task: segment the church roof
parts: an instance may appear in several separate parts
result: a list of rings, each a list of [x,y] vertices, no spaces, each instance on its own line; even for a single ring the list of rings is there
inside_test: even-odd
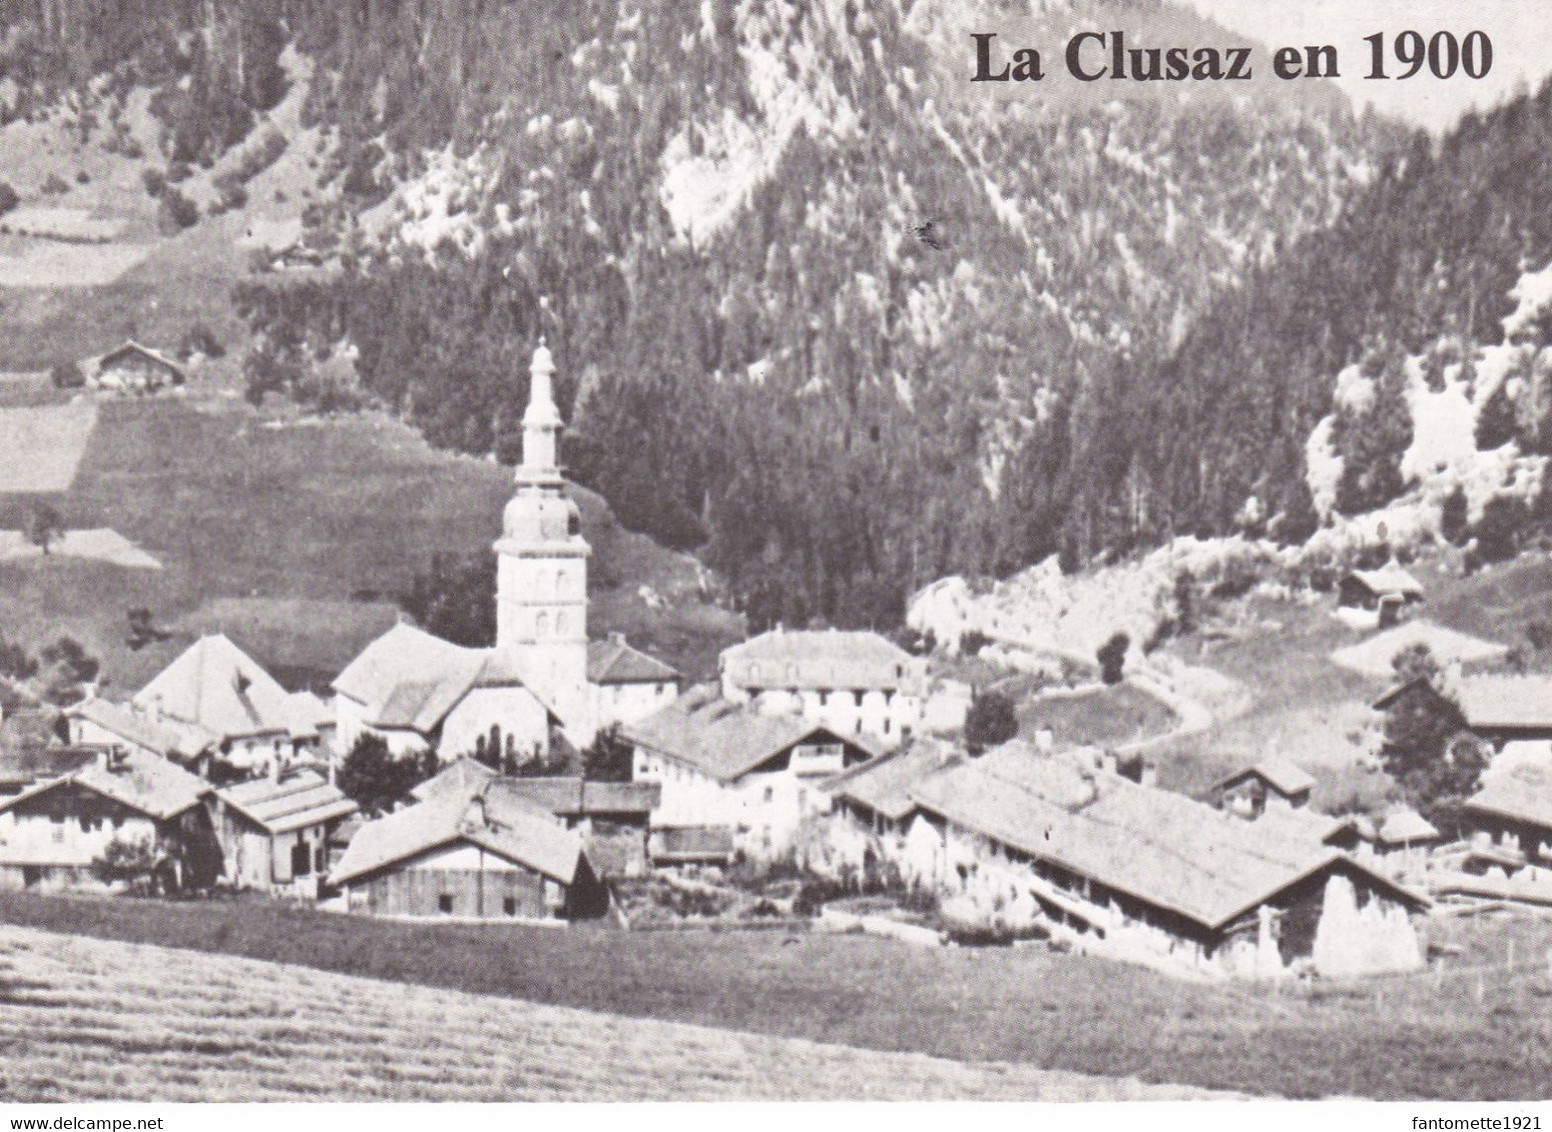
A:
[[[914,678],[916,665],[913,656],[881,635],[870,631],[789,631],[777,628],[725,649],[721,659],[723,670],[741,687],[761,688],[896,689]]]
[[[361,825],[329,879],[338,885],[406,862],[419,854],[464,840],[565,884],[573,881],[584,856],[582,839],[541,807],[524,799],[475,787],[472,791],[452,790]]]
[[[222,634],[201,637],[136,694],[132,701],[136,709],[201,727],[223,739],[275,733],[290,736],[316,734],[316,721],[256,662]]]
[[[599,685],[672,682],[681,678],[681,674],[665,663],[629,645],[623,637],[612,635],[607,639],[588,642],[587,677],[590,683]]]
[[[533,691],[503,651],[459,646],[403,622],[374,640],[333,682],[334,690],[366,706],[367,723],[381,728],[414,730],[424,735],[432,731],[469,691],[477,687],[523,685]]]

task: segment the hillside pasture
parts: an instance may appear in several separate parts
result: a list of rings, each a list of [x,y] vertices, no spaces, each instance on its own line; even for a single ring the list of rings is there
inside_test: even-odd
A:
[[[0,1049],[5,1065],[0,1094],[11,1101],[410,1100],[423,1101],[973,1099],[1080,1101],[1205,1097],[1204,1090],[1099,1078],[1004,1063],[957,1063],[918,1054],[885,1053],[616,1016],[325,973],[314,969],[0,927]]]
[[[1057,745],[1089,744],[1116,747],[1167,732],[1177,719],[1170,709],[1153,696],[1131,684],[1122,684],[1069,694],[1048,692],[1021,700],[1017,710],[1021,733],[1027,737],[1042,729],[1052,730]]]
[[[1552,1097],[1552,1022],[1545,1005],[1552,992],[1543,958],[1552,941],[1552,923],[1536,919],[1431,921],[1425,931],[1450,947],[1450,976],[1437,982],[1432,973],[1368,983],[1320,982],[1279,990],[1251,984],[1209,985],[1181,982],[1138,967],[1040,948],[926,948],[865,936],[772,932],[627,932],[601,924],[553,928],[385,922],[260,901],[163,902],[0,893],[0,924],[306,965],[333,972],[629,1016],[971,1062],[1016,1063],[1073,1072],[1289,1097],[1360,1096],[1375,1098],[1526,1099]],[[1501,971],[1510,938],[1519,967]]]
[[[67,404],[29,407],[0,408],[0,493],[44,493],[63,492],[70,488],[97,421],[97,407],[94,401],[84,398]]]

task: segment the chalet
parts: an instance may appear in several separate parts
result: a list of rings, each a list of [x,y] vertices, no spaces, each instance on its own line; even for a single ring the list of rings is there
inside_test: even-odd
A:
[[[274,772],[267,776],[217,790],[216,832],[223,849],[226,879],[236,887],[311,898],[317,895],[317,879],[328,871],[330,835],[359,808],[356,803],[312,771],[292,773]]]
[[[595,719],[600,729],[619,723],[634,723],[671,703],[679,696],[683,678],[678,671],[661,661],[631,646],[621,634],[611,632],[607,639],[589,642],[587,653],[587,679],[595,694]]]
[[[607,910],[609,893],[595,873],[580,836],[540,806],[505,791],[477,790],[473,795],[448,788],[436,796],[360,826],[328,879],[342,888],[349,912],[416,918],[449,917],[474,920],[571,919],[598,916]]]
[[[1180,973],[1200,975],[1275,976],[1304,966],[1334,976],[1416,968],[1423,960],[1411,917],[1429,902],[1346,855],[1268,810],[1269,821],[1246,822],[1179,794],[1140,785],[1096,766],[1089,751],[1048,756],[1016,742],[920,778],[907,792],[916,809],[901,840],[897,864],[906,878],[951,898],[965,898],[1038,919],[1084,948]]]
[[[1552,740],[1552,677],[1540,675],[1479,675],[1462,677],[1455,682],[1453,699],[1421,677],[1389,690],[1374,703],[1374,708],[1381,712],[1413,710],[1427,702],[1442,705],[1451,701],[1457,706],[1468,730],[1501,752],[1509,742]]]
[[[1381,626],[1394,623],[1401,610],[1424,600],[1423,586],[1409,573],[1393,563],[1381,569],[1351,571],[1340,580],[1338,590],[1338,606],[1359,609],[1377,613]]]
[[[559,721],[555,714],[525,682],[512,656],[502,650],[459,646],[402,622],[371,643],[334,681],[337,739],[341,751],[349,751],[360,735],[370,733],[382,737],[395,755],[434,749],[447,761],[473,752],[495,726],[506,748],[525,760],[549,755],[551,730]]]
[[[1281,806],[1300,810],[1308,805],[1316,781],[1301,768],[1282,757],[1274,755],[1229,776],[1214,785],[1211,792],[1219,809],[1243,817],[1258,817],[1270,806]]]
[[[762,713],[798,715],[843,735],[867,735],[888,746],[900,745],[921,725],[926,680],[924,663],[875,632],[789,631],[778,628],[724,650],[719,661],[722,697],[733,703],[749,703]]]
[[[1480,789],[1463,806],[1477,839],[1508,855],[1510,861],[1544,868],[1552,866],[1552,766],[1525,761],[1511,769],[1487,773]]]
[[[819,784],[848,767],[864,762],[876,753],[853,734],[843,734],[794,714],[764,714],[750,705],[721,699],[713,685],[693,688],[670,706],[623,730],[622,735],[634,745],[634,779],[661,786],[661,801],[653,816],[653,859],[682,859],[713,846],[726,846],[728,852],[766,861],[794,851],[805,819],[828,810],[829,798]]]
[[[221,858],[206,805],[211,789],[209,784],[156,755],[120,748],[98,750],[97,757],[69,773],[40,782],[0,802],[0,888],[63,887],[92,881],[92,866],[114,842],[144,846],[161,860],[174,887],[204,887],[221,873]]]
[[[79,769],[100,756],[98,749],[86,747],[37,746],[18,749],[0,749],[0,798],[13,796],[42,782],[63,776]]]
[[[1357,839],[1356,856],[1394,878],[1420,881],[1428,871],[1430,852],[1444,840],[1440,831],[1415,810],[1401,806],[1375,818],[1358,820],[1354,826]]]
[[[143,394],[185,385],[187,375],[179,364],[159,352],[131,340],[100,356],[88,369],[88,383],[92,388],[110,392]]]
[[[919,808],[911,792],[925,778],[961,764],[966,757],[957,747],[942,741],[918,737],[906,746],[844,771],[821,784],[832,799],[832,820],[828,828],[822,859],[809,864],[827,875],[875,880],[884,879],[889,872],[899,873],[905,852],[907,834]]]
[[[649,863],[647,849],[651,814],[658,806],[661,790],[655,783],[589,781],[579,776],[553,777],[506,777],[471,758],[460,758],[410,792],[420,802],[435,799],[452,790],[470,797],[481,790],[507,793],[539,806],[560,819],[567,828],[580,834],[588,856],[600,877],[639,877],[647,874]]]

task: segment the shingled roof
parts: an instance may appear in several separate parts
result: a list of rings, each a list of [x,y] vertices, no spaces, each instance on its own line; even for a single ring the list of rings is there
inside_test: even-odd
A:
[[[405,729],[428,735],[472,688],[524,684],[520,674],[507,660],[506,654],[494,649],[465,647],[448,642],[409,624],[399,623],[368,645],[333,682],[334,690],[366,706],[367,723],[384,729]]]
[[[489,795],[481,791],[471,795],[452,791],[363,824],[353,837],[329,880],[341,885],[399,865],[430,851],[462,842],[474,845],[567,885],[572,883],[585,856],[581,836],[565,829],[557,818],[529,801],[502,793]]]
[[[273,734],[297,737],[317,734],[316,724],[308,712],[260,665],[222,634],[211,634],[196,641],[147,684],[131,700],[136,710],[204,728],[223,740]]]
[[[1357,580],[1374,595],[1400,594],[1406,596],[1420,596],[1424,593],[1421,583],[1407,571],[1393,563],[1383,568],[1372,570],[1352,570],[1348,576]]]
[[[718,698],[715,687],[703,686],[693,689],[645,719],[621,729],[626,739],[724,781],[734,781],[786,750],[806,740],[841,742],[873,754],[853,737],[844,738],[825,727],[794,714],[764,714],[751,707]]]
[[[1046,756],[1012,743],[976,761],[924,779],[911,793],[922,807],[968,829],[1215,930],[1292,885],[1331,866],[1365,874],[1374,884],[1396,893],[1413,906],[1424,907],[1427,899],[1401,888],[1316,839],[1286,835],[1273,826],[1240,820],[1176,793],[1140,786],[1116,775],[1089,771],[1069,760]]]
[[[742,688],[819,688],[841,690],[894,690],[915,679],[915,663],[910,654],[879,634],[869,631],[789,631],[778,628],[726,649],[720,658],[723,671]]]
[[[1524,763],[1506,772],[1489,775],[1484,781],[1481,789],[1466,802],[1467,809],[1480,813],[1552,829],[1552,768],[1532,763]]]
[[[658,806],[661,788],[657,783],[587,781],[578,776],[519,777],[502,775],[471,757],[465,756],[453,761],[432,777],[412,789],[411,796],[422,801],[458,794],[468,797],[484,790],[487,797],[504,791],[527,800],[555,815],[578,816],[589,814],[647,814]]]
[[[623,637],[612,634],[608,639],[589,641],[587,656],[587,679],[591,684],[603,685],[676,682],[682,675],[669,665],[629,645]]]
[[[220,736],[202,726],[164,717],[159,719],[98,697],[90,697],[66,710],[67,717],[84,719],[135,745],[168,756],[190,759],[219,742]]]
[[[1300,767],[1280,755],[1270,755],[1251,766],[1241,769],[1221,780],[1215,785],[1214,790],[1225,790],[1251,777],[1259,778],[1281,794],[1293,796],[1310,791],[1316,783],[1314,778]]]
[[[856,803],[892,821],[898,821],[916,809],[917,803],[911,798],[911,790],[924,779],[962,761],[952,745],[929,738],[918,738],[908,746],[845,771],[825,781],[822,787],[833,796]]]
[[[108,752],[68,774],[43,782],[12,797],[0,800],[0,812],[66,784],[76,784],[159,821],[168,820],[198,805],[212,790],[210,784],[157,755],[131,749],[119,751],[110,759]]]
[[[1467,724],[1473,728],[1552,728],[1552,677],[1541,675],[1496,675],[1463,678],[1459,683],[1458,700]]]
[[[317,774],[309,771],[275,778],[267,777],[242,783],[217,791],[217,795],[227,806],[271,834],[281,834],[346,817],[358,810],[357,804]]]

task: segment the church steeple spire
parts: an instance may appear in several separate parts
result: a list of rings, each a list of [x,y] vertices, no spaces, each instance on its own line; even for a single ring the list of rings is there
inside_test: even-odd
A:
[[[563,423],[553,395],[554,360],[542,336],[530,366],[531,379],[529,401],[522,419],[523,433],[523,456],[516,478],[520,485],[559,487],[562,483],[558,458],[558,439]]]

